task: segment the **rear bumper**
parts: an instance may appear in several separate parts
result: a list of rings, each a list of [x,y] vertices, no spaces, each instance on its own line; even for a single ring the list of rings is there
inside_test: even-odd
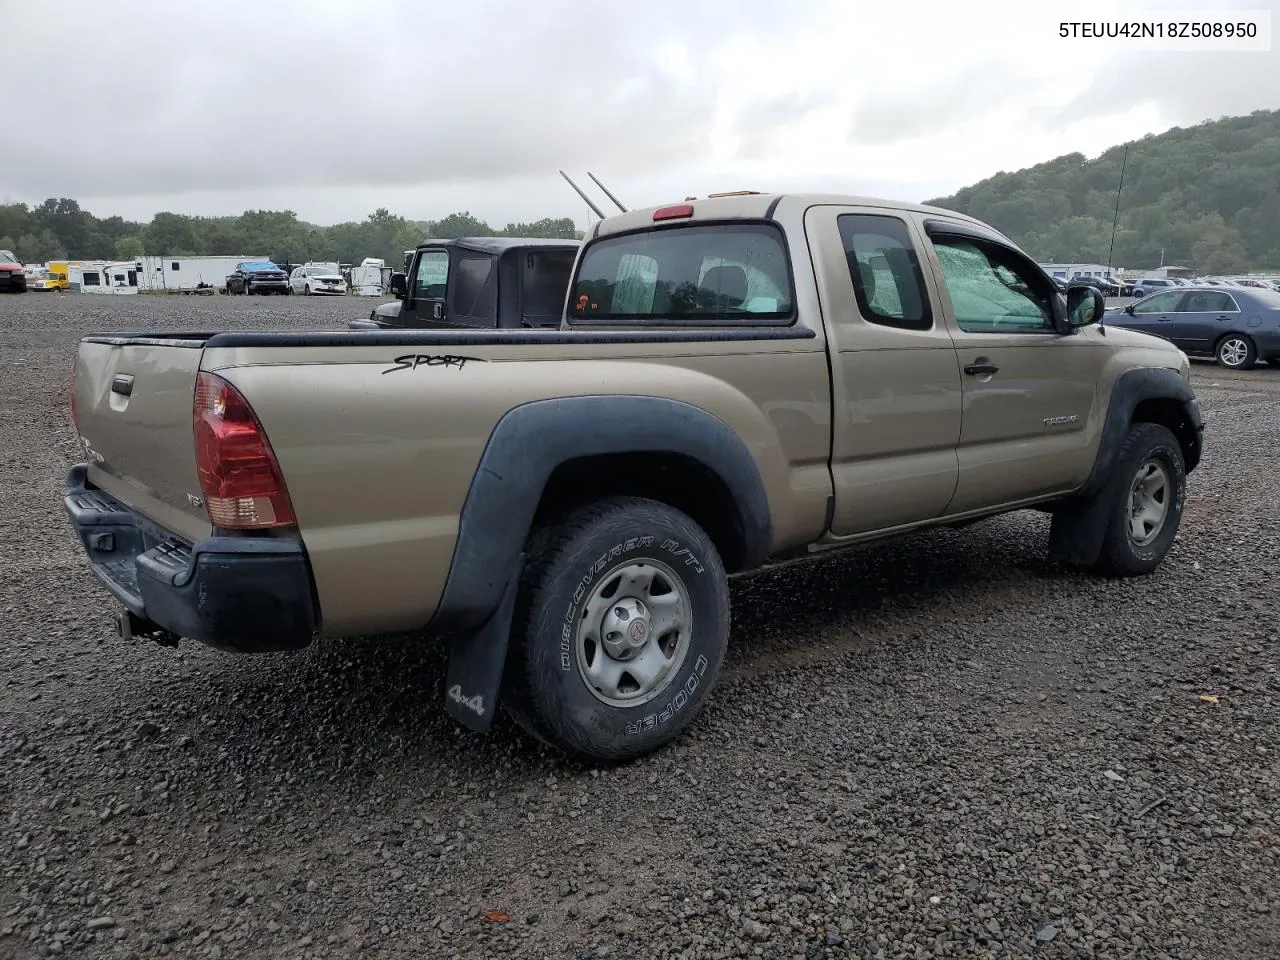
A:
[[[19,272],[5,271],[0,271],[0,291],[25,292],[27,289],[27,283],[25,275]]]
[[[298,539],[214,536],[189,544],[155,525],[86,480],[86,464],[73,467],[67,477],[64,505],[89,559],[90,568],[107,589],[135,617],[175,634],[220,649],[238,652],[264,652],[301,649],[314,637],[316,622],[312,580],[305,552]]]

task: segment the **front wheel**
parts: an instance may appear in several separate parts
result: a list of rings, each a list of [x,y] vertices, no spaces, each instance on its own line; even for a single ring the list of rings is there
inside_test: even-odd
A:
[[[523,579],[504,682],[503,703],[527,732],[565,753],[599,761],[625,760],[646,754],[672,741],[696,716],[715,683],[725,653],[730,619],[727,579],[719,554],[706,533],[689,516],[661,502],[632,497],[615,497],[596,502],[535,533],[529,544],[530,560]]]
[[[312,289],[308,283],[304,288],[304,295],[308,296],[312,296]]]
[[[1228,334],[1219,343],[1216,350],[1216,357],[1218,364],[1227,369],[1247,369],[1252,367],[1256,360],[1256,349],[1251,339],[1245,335],[1235,334]]]
[[[1118,576],[1142,575],[1154,571],[1165,558],[1176,536],[1184,505],[1186,477],[1181,445],[1167,427],[1151,423],[1134,424],[1122,445],[1114,462],[1111,490],[1112,497],[1102,551],[1097,566],[1098,572]]]

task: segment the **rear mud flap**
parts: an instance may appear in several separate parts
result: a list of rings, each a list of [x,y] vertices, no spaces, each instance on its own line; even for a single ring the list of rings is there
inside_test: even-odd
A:
[[[507,651],[514,608],[526,555],[522,553],[518,558],[498,606],[482,627],[475,634],[453,635],[449,644],[449,656],[445,686],[445,705],[447,714],[461,725],[480,733],[490,730],[496,711]]]

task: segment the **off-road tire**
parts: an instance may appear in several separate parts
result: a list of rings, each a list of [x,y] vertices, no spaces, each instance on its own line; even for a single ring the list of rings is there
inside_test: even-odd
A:
[[[1237,370],[1247,370],[1252,368],[1255,364],[1257,357],[1256,347],[1251,338],[1243,334],[1228,333],[1219,340],[1215,347],[1215,359],[1218,365],[1226,369]],[[1244,347],[1243,360],[1235,363],[1228,362],[1224,357],[1229,345],[1237,342],[1242,343]]]
[[[726,649],[730,619],[727,577],[717,550],[702,528],[685,514],[661,502],[634,497],[614,497],[594,502],[534,531],[527,546],[528,558],[517,601],[501,700],[520,726],[543,743],[578,759],[609,762],[627,760],[654,751],[676,738],[698,713],[715,684]],[[579,626],[594,590],[610,583],[611,573],[626,564],[655,564],[662,566],[664,577],[677,576],[689,600],[689,637],[683,658],[658,693],[646,702],[625,706],[606,703],[588,685],[578,661]]]
[[[1161,564],[1172,545],[1178,530],[1185,500],[1186,471],[1183,455],[1177,439],[1167,427],[1151,423],[1133,424],[1115,458],[1111,478],[1102,495],[1109,498],[1105,537],[1095,571],[1104,575],[1125,577],[1149,574]],[[1162,527],[1153,541],[1143,545],[1135,542],[1130,532],[1128,514],[1132,487],[1138,472],[1152,461],[1164,467],[1172,487]]]

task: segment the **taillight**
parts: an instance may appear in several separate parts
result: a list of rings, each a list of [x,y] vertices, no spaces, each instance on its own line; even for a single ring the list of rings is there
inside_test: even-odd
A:
[[[230,529],[260,529],[295,524],[293,509],[277,463],[261,425],[246,400],[230,383],[214,374],[202,371],[197,377],[194,405],[194,429],[197,466],[207,512],[214,526]]]

